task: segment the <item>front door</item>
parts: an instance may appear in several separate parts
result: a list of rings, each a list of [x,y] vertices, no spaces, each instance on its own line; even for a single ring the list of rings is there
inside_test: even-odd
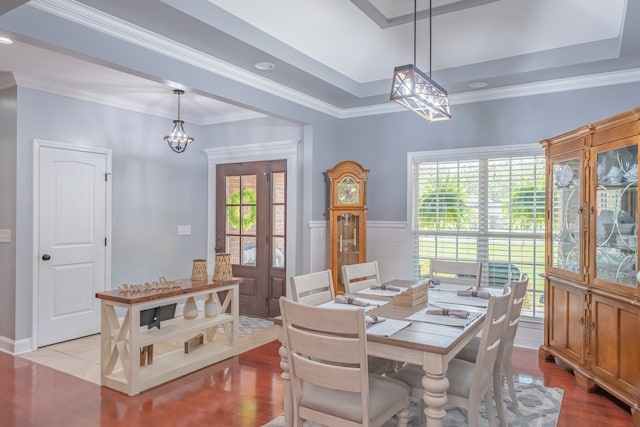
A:
[[[278,298],[286,294],[285,246],[286,236],[286,160],[241,163],[218,165],[216,173],[216,252],[229,252],[232,265],[233,276],[243,278],[240,288],[240,313],[260,317],[273,317],[279,315]]]
[[[99,332],[100,320],[100,305],[94,293],[106,290],[107,248],[107,174],[108,160],[106,152],[96,152],[48,146],[39,146],[38,215],[39,236],[38,243],[38,313],[37,346],[42,346]]]

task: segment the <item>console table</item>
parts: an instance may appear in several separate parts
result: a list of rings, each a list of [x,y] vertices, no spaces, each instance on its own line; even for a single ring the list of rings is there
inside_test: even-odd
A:
[[[101,384],[132,396],[153,387],[225,359],[235,355],[237,351],[239,320],[239,294],[238,285],[242,279],[235,279],[211,282],[186,279],[180,280],[181,287],[167,290],[151,290],[138,292],[115,290],[96,293],[96,297],[101,300]],[[218,305],[218,314],[214,317],[205,317],[202,312],[196,319],[184,319],[179,312],[175,318],[161,322],[160,328],[149,329],[145,326],[140,327],[140,311],[182,301],[189,297],[206,297],[210,295]],[[204,344],[187,353],[181,348],[162,354],[156,355],[151,363],[141,366],[140,359],[140,351],[156,343],[172,340],[178,340],[200,333],[204,335]],[[214,340],[218,327],[223,327],[225,336],[219,336]]]

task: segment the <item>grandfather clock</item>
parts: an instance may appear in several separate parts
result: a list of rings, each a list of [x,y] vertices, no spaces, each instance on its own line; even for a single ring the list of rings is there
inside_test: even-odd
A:
[[[366,183],[369,171],[356,162],[348,160],[337,164],[331,169],[327,170],[329,181],[329,231],[330,263],[336,295],[344,293],[344,285],[342,281],[341,266],[366,262]]]

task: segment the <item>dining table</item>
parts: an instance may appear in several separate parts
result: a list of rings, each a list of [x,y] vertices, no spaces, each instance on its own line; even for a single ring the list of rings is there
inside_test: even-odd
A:
[[[424,388],[423,401],[427,427],[442,427],[446,413],[444,408],[447,403],[447,393],[449,386],[447,371],[449,362],[482,330],[488,299],[471,296],[460,296],[458,291],[465,291],[469,289],[465,286],[442,284],[433,284],[428,287],[427,300],[415,306],[394,304],[394,292],[387,289],[397,289],[399,293],[414,285],[418,282],[412,280],[393,280],[385,283],[387,290],[379,289],[365,289],[354,296],[368,303],[365,308],[367,317],[381,318],[386,321],[371,325],[367,330],[367,355],[386,358],[397,362],[415,364],[422,367],[424,376],[421,382]],[[287,349],[281,332],[280,337],[281,346],[279,352],[281,360],[284,402],[285,427],[293,426],[293,405],[287,359]],[[434,308],[443,308],[447,310],[463,310],[471,313],[467,319],[461,319],[454,316],[427,314]],[[494,294],[502,293],[502,288],[488,290]],[[327,303],[335,307],[339,304]],[[276,320],[276,324],[282,325]]]

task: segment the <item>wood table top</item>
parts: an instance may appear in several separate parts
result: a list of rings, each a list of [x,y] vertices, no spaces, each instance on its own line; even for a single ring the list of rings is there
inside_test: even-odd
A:
[[[182,285],[178,288],[162,289],[156,289],[140,291],[124,291],[119,289],[100,292],[95,293],[96,298],[127,304],[134,304],[170,297],[178,296],[200,291],[210,290],[230,285],[242,283],[243,278],[233,278],[229,280],[218,281],[182,279],[177,280]]]
[[[409,326],[390,336],[383,336],[368,334],[367,339],[371,342],[376,342],[440,354],[448,354],[452,348],[456,346],[468,333],[477,334],[481,329],[485,316],[484,311],[465,327],[450,326],[413,320]],[[395,306],[391,300],[389,303],[372,310],[366,313],[393,319],[403,320],[420,311],[426,311],[428,303],[413,307]]]
[[[479,307],[468,307],[460,304],[459,308],[481,313],[465,327],[460,327],[417,321],[412,321],[409,326],[390,336],[384,336],[368,334],[366,339],[370,342],[375,342],[439,354],[447,354],[470,334],[475,335],[481,331],[486,309]],[[368,315],[372,314],[391,319],[404,320],[415,313],[427,310],[428,301],[417,306],[409,307],[393,304],[393,298],[376,295],[359,293],[355,296],[370,299],[374,299],[388,301],[388,304],[377,307],[367,312]],[[406,280],[394,280],[385,283],[392,286],[407,287],[416,284],[420,281]],[[428,294],[445,292],[456,296],[456,292],[438,291],[429,288]],[[276,325],[281,325],[281,318],[279,317],[273,320]]]

